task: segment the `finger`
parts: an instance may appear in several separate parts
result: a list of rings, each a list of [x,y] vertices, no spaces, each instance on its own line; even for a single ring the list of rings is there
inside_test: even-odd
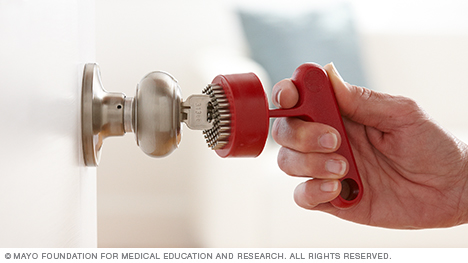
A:
[[[339,194],[341,190],[341,185],[339,180],[332,180],[312,179],[300,184],[296,188],[294,192],[294,199],[297,205],[306,209],[313,209],[320,205],[331,201],[336,198]]]
[[[319,123],[303,121],[297,118],[279,118],[275,120],[272,129],[272,136],[277,143],[288,148],[290,148],[300,152],[316,152],[329,153],[337,150],[341,144],[341,137],[338,131],[331,126]]]
[[[290,79],[284,79],[276,84],[273,88],[272,93],[272,101],[274,105],[280,108],[290,108],[294,107],[297,103],[299,98],[299,95],[297,89]]]
[[[312,153],[302,153],[283,147],[279,150],[278,159],[278,164],[281,170],[285,172],[286,174],[294,176],[309,177],[325,179],[338,179],[343,177],[348,171],[348,161],[342,156],[335,153],[328,154]]]

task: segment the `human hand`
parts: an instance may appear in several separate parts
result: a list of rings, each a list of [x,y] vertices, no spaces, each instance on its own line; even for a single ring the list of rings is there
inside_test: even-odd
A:
[[[334,153],[342,142],[339,133],[332,127],[324,124],[303,121],[297,118],[277,118],[272,129],[272,136],[282,147],[278,155],[278,165],[288,175],[314,178],[297,186],[294,193],[294,199],[299,206],[307,209],[324,211],[344,219],[367,225],[404,229],[444,227],[454,226],[468,222],[468,146],[443,129],[411,99],[400,96],[394,96],[351,85],[344,82],[332,63],[324,67],[333,86],[361,178],[364,192],[361,201],[356,205],[348,209],[337,208],[328,203],[339,195],[341,188],[339,181],[348,171],[346,158]],[[295,86],[289,78],[277,83],[273,89],[273,103],[280,108],[292,108],[297,102],[299,96]]]

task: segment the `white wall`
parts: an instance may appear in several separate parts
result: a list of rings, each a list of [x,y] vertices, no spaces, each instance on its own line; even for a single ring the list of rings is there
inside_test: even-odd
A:
[[[84,167],[81,146],[81,128],[80,109],[82,74],[84,64],[95,60],[94,21],[94,1],[55,0],[41,1],[14,1],[0,0],[0,83],[1,97],[0,110],[1,114],[0,147],[0,247],[97,247],[96,169]]]
[[[207,148],[200,133],[185,128],[180,148],[164,159],[152,159],[144,155],[135,144],[133,134],[105,141],[101,164],[98,170],[98,226],[100,246],[130,246],[274,247],[407,247],[441,247],[468,246],[465,238],[468,233],[468,226],[440,230],[407,231],[373,228],[343,221],[323,213],[307,211],[296,206],[292,199],[292,190],[302,180],[284,175],[276,166],[276,145],[271,141],[262,156],[256,159],[223,160],[219,158]],[[199,92],[217,73],[231,73],[252,70],[262,73],[256,66],[238,57],[246,52],[238,22],[232,12],[237,3],[254,7],[272,7],[271,1],[197,1],[121,1],[97,0],[97,61],[101,64],[103,82],[106,89],[122,91],[133,97],[136,84],[147,72],[158,69],[168,71],[178,79],[183,91],[183,97]],[[468,125],[463,113],[468,112],[466,75],[468,71],[467,56],[468,37],[467,6],[464,1],[444,1],[444,6],[434,1],[379,1],[378,5],[369,1],[352,1],[358,18],[365,64],[372,87],[378,90],[413,97],[443,125],[465,138]],[[289,6],[316,5],[324,1],[287,1]],[[268,80],[262,77],[269,88]]]

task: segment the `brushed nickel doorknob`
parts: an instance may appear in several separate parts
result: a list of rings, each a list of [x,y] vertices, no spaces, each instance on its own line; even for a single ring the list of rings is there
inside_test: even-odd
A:
[[[120,92],[109,92],[104,89],[101,79],[99,66],[93,62],[84,66],[82,89],[82,118],[82,138],[84,161],[87,166],[98,166],[104,139],[111,136],[121,136],[128,132],[134,132],[136,136],[136,142],[143,152],[152,157],[163,157],[169,154],[177,148],[181,140],[181,122],[185,122],[189,128],[201,130],[208,129],[213,126],[209,121],[207,109],[210,98],[206,95],[192,95],[184,102],[181,96],[181,90],[175,78],[165,71],[155,71],[148,74],[140,81],[137,87],[135,97],[129,97]],[[196,108],[191,106],[198,104]],[[198,118],[201,114],[204,118]]]

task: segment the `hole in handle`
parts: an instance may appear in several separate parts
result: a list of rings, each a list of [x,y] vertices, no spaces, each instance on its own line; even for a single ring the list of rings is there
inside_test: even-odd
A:
[[[356,181],[350,178],[348,178],[341,181],[342,187],[342,189],[340,195],[342,198],[348,201],[351,201],[355,199],[359,194],[359,187]]]

